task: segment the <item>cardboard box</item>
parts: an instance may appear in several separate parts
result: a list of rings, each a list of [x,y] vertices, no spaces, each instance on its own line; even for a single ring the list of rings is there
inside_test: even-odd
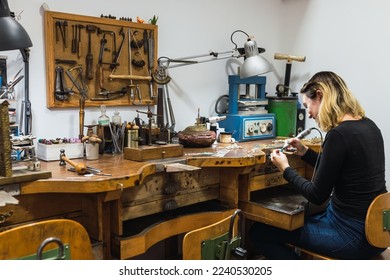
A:
[[[63,148],[65,150],[65,154],[69,159],[82,158],[84,157],[84,144],[82,143],[77,143],[55,144],[49,145],[45,144],[37,143],[37,157],[42,160],[47,161],[61,160],[60,159],[60,152]]]

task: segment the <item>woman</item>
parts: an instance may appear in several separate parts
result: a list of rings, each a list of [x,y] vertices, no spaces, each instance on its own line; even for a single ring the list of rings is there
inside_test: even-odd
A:
[[[303,104],[307,109],[309,117],[315,119],[320,129],[327,132],[322,147],[322,153],[318,154],[303,144],[298,138],[289,139],[289,148],[295,148],[296,152],[306,163],[315,166],[315,176],[311,182],[298,174],[296,170],[290,167],[286,155],[280,150],[274,150],[271,155],[271,161],[282,172],[284,177],[292,187],[305,197],[311,203],[321,205],[329,199],[325,212],[306,218],[303,227],[293,231],[289,231],[256,222],[250,230],[250,238],[255,250],[268,259],[298,259],[293,250],[284,244],[288,243],[338,259],[365,259],[380,253],[385,250],[370,245],[367,241],[365,235],[365,217],[369,206],[373,199],[380,194],[387,192],[385,184],[385,166],[384,145],[381,132],[372,120],[366,117],[363,109],[356,98],[352,94],[341,77],[332,72],[318,72],[306,83],[301,90]]]

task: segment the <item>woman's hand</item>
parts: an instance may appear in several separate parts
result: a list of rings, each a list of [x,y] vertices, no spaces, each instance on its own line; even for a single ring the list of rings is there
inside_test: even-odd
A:
[[[300,140],[296,138],[294,138],[286,140],[289,145],[287,148],[287,151],[289,147],[292,147],[296,149],[297,150],[293,153],[299,156],[302,156],[307,152],[308,148],[308,147],[303,144]]]
[[[283,172],[289,165],[287,157],[284,153],[279,150],[281,149],[277,149],[273,150],[270,156],[271,160],[271,161],[279,170]]]

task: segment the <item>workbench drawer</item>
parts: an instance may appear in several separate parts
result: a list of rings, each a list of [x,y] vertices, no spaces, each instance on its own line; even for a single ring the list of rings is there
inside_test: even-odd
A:
[[[134,188],[128,188],[123,192],[121,197],[122,209],[121,221],[131,220],[135,218],[178,208],[184,206],[219,198],[219,177],[213,168],[203,168],[200,170],[185,172],[165,173],[163,172],[155,174],[146,178],[142,184]]]
[[[135,201],[129,202],[122,204],[122,221],[125,221],[144,216],[152,214],[159,213],[167,211],[173,211],[178,208],[185,206],[194,204],[219,198],[219,185],[217,184],[215,185],[207,186],[199,188],[195,190],[186,190],[180,191],[174,195],[165,195],[155,196],[147,200]]]
[[[281,172],[276,172],[274,173],[261,175],[259,176],[252,177],[249,179],[249,183],[247,191],[250,193],[251,192],[259,190],[282,185],[287,183],[287,182],[283,177],[283,173]],[[305,169],[306,168],[302,167],[300,168],[296,168],[297,172],[302,176],[305,176]]]
[[[304,220],[306,200],[303,196],[294,191],[290,186],[286,185],[280,186],[264,190],[253,192],[251,194],[250,201],[239,201],[239,208],[243,211],[246,218],[288,230],[293,230],[303,226]]]

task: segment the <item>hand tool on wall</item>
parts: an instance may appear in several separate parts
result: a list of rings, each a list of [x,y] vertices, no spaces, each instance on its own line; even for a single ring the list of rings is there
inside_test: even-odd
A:
[[[136,48],[140,51],[138,44],[141,41],[135,41],[130,38],[134,35],[132,35],[132,31],[129,27],[127,34],[128,32],[128,54],[129,52],[128,59],[128,75],[114,75],[112,72],[109,76],[110,79],[115,79],[132,80],[136,80],[151,81],[153,77],[149,76],[133,75],[131,69],[132,71],[133,58],[134,58],[131,51],[131,47]],[[142,43],[141,47],[143,44],[143,38]]]
[[[56,43],[58,43],[60,39],[61,25],[61,21],[59,20],[58,19],[55,23],[56,28],[55,33]]]
[[[112,39],[112,46],[111,50],[112,54],[112,58],[111,61],[114,61],[115,57],[116,49],[116,33],[114,31],[110,30],[104,30],[98,27],[97,29],[97,33],[98,35],[103,34],[104,37],[106,34],[111,35]],[[108,63],[106,64],[110,64],[112,63]]]
[[[77,53],[77,41],[78,35],[77,37],[78,32],[78,28],[77,25],[73,24],[72,25],[72,35],[71,48],[71,52],[75,54]]]
[[[139,87],[139,85],[134,85],[133,83],[133,79],[130,79],[130,85],[128,85],[128,87],[130,91],[130,99],[134,100],[131,102],[135,105],[139,105],[142,104],[141,95]],[[128,32],[128,70],[129,76],[132,76],[132,55],[131,36],[131,30],[129,27]],[[136,95],[138,96],[139,101],[137,104],[135,101]]]
[[[150,31],[146,34],[148,34],[147,43],[146,42],[145,48],[147,48],[148,60],[148,68],[149,76],[152,76],[153,71],[154,67],[154,38],[153,31]],[[155,98],[155,95],[153,91],[153,81],[152,78],[149,82],[149,89],[150,97],[151,99]]]
[[[91,101],[106,101],[111,100],[118,99],[122,97],[127,93],[127,89],[126,88],[122,88],[121,90],[111,92],[106,90],[99,93],[97,94],[102,97],[95,97],[91,98]]]
[[[72,90],[69,90],[66,86],[66,84],[64,74],[64,70],[62,66],[56,66],[55,72],[56,70],[56,76],[55,81],[56,79],[55,86],[55,98],[60,101],[65,101],[69,99],[69,94],[73,93],[72,92]]]
[[[144,44],[145,43],[143,38],[139,39],[140,35],[140,32],[136,30],[133,32],[132,33],[133,39],[131,41],[131,47],[132,47],[139,50]]]
[[[85,82],[85,78],[83,74],[83,70],[82,65],[77,65],[73,67],[66,70],[66,73],[72,82],[84,99],[88,99],[88,87],[86,83]],[[74,76],[73,73],[76,73]]]
[[[123,27],[122,27],[119,32],[119,35],[122,36],[122,40],[120,44],[119,49],[114,52],[112,64],[110,64],[110,69],[112,69],[111,75],[112,74],[113,74],[117,66],[119,66],[119,58],[122,51],[125,40],[126,35],[124,31]]]
[[[104,92],[106,90],[104,86],[104,71],[103,66],[104,64],[109,65],[111,69],[115,69],[115,67],[119,65],[116,61],[119,56],[121,49],[117,51],[115,50],[116,46],[115,40],[116,37],[115,32],[98,28],[97,31],[98,34],[103,34],[103,36],[100,42],[100,49],[98,62],[97,69],[98,67],[98,72],[97,72],[100,90]],[[105,51],[109,51],[110,50],[106,48],[107,41],[106,36],[108,34],[112,36],[113,44],[112,60],[109,62],[104,62],[103,59],[103,55]],[[124,36],[126,35],[122,34],[120,35]]]
[[[86,76],[88,80],[92,80],[94,78],[93,65],[93,55],[91,51],[91,34],[95,32],[97,30],[97,26],[89,24],[87,25],[86,26],[86,31],[88,34],[88,52],[86,56]]]
[[[75,65],[77,62],[78,61],[72,60],[56,59],[55,60],[55,64],[62,64]]]
[[[82,51],[81,48],[82,50],[81,35],[81,29],[85,28],[85,26],[81,24],[77,24],[78,32],[77,50],[78,59],[79,57],[80,59],[82,55]]]
[[[149,39],[148,41],[149,34],[148,30],[144,30],[143,35],[143,39],[145,43],[144,44],[144,54],[148,54],[148,50],[149,48],[148,43],[149,45]]]
[[[67,48],[67,31],[68,23],[65,19],[64,21],[59,20],[55,22],[56,28],[55,34],[57,44],[60,40],[60,34],[61,36],[61,37],[64,49]]]
[[[107,42],[106,35],[107,34],[103,34],[103,36],[101,40],[100,41],[100,48],[98,62],[97,66],[98,70],[97,72],[98,76],[99,87],[101,91],[106,91],[104,85],[104,78],[103,73],[104,75],[103,68],[103,55],[106,48],[105,46]]]
[[[67,48],[68,46],[68,42],[67,44],[68,38],[68,23],[66,20],[62,22],[63,36],[63,40],[64,48]]]

